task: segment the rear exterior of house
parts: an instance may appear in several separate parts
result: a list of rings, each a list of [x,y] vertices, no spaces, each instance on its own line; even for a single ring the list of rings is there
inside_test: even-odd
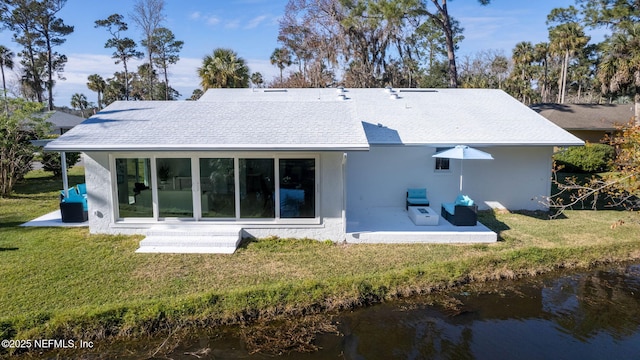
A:
[[[464,166],[464,192],[473,198],[482,210],[491,207],[537,210],[545,208],[543,201],[550,191],[551,154],[554,145],[580,145],[580,141],[499,90],[437,89],[265,89],[218,89],[208,91],[198,102],[116,102],[47,146],[49,151],[81,151],[85,153],[85,167],[89,207],[89,226],[92,233],[146,233],[159,226],[169,226],[187,230],[231,226],[241,227],[244,236],[264,237],[269,235],[350,241],[349,224],[360,219],[376,208],[404,208],[406,188],[427,187],[432,209],[438,209],[442,202],[452,201],[458,193],[460,166]],[[492,154],[495,160],[478,162],[436,159],[432,157],[435,152],[458,144],[474,146]]]

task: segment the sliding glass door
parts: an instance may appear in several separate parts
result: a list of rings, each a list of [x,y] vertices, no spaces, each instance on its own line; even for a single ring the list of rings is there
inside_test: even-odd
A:
[[[201,213],[203,218],[236,218],[235,193],[235,170],[233,158],[199,158],[200,172],[200,185]]]
[[[318,180],[317,157],[184,157],[178,158],[153,156],[149,158],[115,158],[117,184],[118,218],[153,218],[160,221],[167,219],[182,219],[232,221],[244,219],[248,221],[271,221],[318,218],[317,185]]]
[[[193,184],[191,172],[191,158],[158,158],[156,162],[158,190],[158,197],[159,217],[162,218],[194,218],[193,201]]]
[[[263,159],[239,159],[240,210],[240,218],[275,218],[274,198],[275,194],[274,171],[274,159],[268,158]]]
[[[279,159],[280,215],[281,218],[315,218],[315,190],[316,186],[315,173],[315,159]]]
[[[118,205],[118,213],[120,218],[149,218],[153,217],[153,213],[151,183],[151,163],[149,158],[125,158],[116,160],[115,164],[116,170],[117,197]]]

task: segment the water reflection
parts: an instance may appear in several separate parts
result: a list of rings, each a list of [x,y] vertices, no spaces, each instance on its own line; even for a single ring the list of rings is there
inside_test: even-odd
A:
[[[265,348],[262,353],[250,354],[240,330],[233,328],[191,334],[177,341],[170,351],[156,354],[154,358],[191,359],[199,358],[232,359],[407,359],[600,359],[606,358],[631,359],[640,358],[640,264],[611,270],[601,270],[578,274],[559,275],[517,282],[502,282],[471,289],[461,289],[451,295],[459,305],[453,310],[425,305],[434,299],[420,298],[383,304],[334,316],[331,320],[340,333],[317,334],[314,344],[321,349],[311,353],[294,352],[277,355],[280,350]],[[111,354],[123,358],[135,353],[149,357],[149,342],[145,351],[134,342]],[[271,333],[287,333],[287,331],[275,331]]]

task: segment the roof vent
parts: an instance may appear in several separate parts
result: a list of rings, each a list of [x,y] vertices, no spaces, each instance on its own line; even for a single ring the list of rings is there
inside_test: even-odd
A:
[[[338,100],[343,101],[349,99],[346,96],[346,94],[339,94],[338,96]]]
[[[386,86],[385,88],[385,92],[388,93],[392,94],[393,92],[394,94],[394,91],[392,87],[390,86]]]
[[[337,90],[338,94],[341,94],[346,92],[345,88],[342,86],[338,87]]]
[[[389,96],[390,99],[395,100],[400,98],[400,96],[396,93],[391,93]]]

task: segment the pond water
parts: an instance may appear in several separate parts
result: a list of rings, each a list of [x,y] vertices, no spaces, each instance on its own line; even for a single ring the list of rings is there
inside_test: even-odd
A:
[[[640,359],[640,265],[629,265],[574,274],[558,274],[520,281],[503,281],[475,288],[468,287],[449,294],[450,307],[431,306],[433,298],[417,298],[386,303],[326,317],[333,331],[316,335],[313,344],[320,349],[312,353],[286,352],[276,356],[279,351],[268,347],[275,334],[293,334],[281,325],[270,331],[256,332],[261,338],[254,341],[266,345],[262,352],[251,354],[251,346],[247,345],[247,328],[241,329],[234,327],[208,332],[191,333],[168,345],[165,339],[121,343],[101,353],[110,357],[127,358],[147,357],[181,359],[211,358],[218,359],[474,359]],[[163,342],[165,350],[152,354]]]

